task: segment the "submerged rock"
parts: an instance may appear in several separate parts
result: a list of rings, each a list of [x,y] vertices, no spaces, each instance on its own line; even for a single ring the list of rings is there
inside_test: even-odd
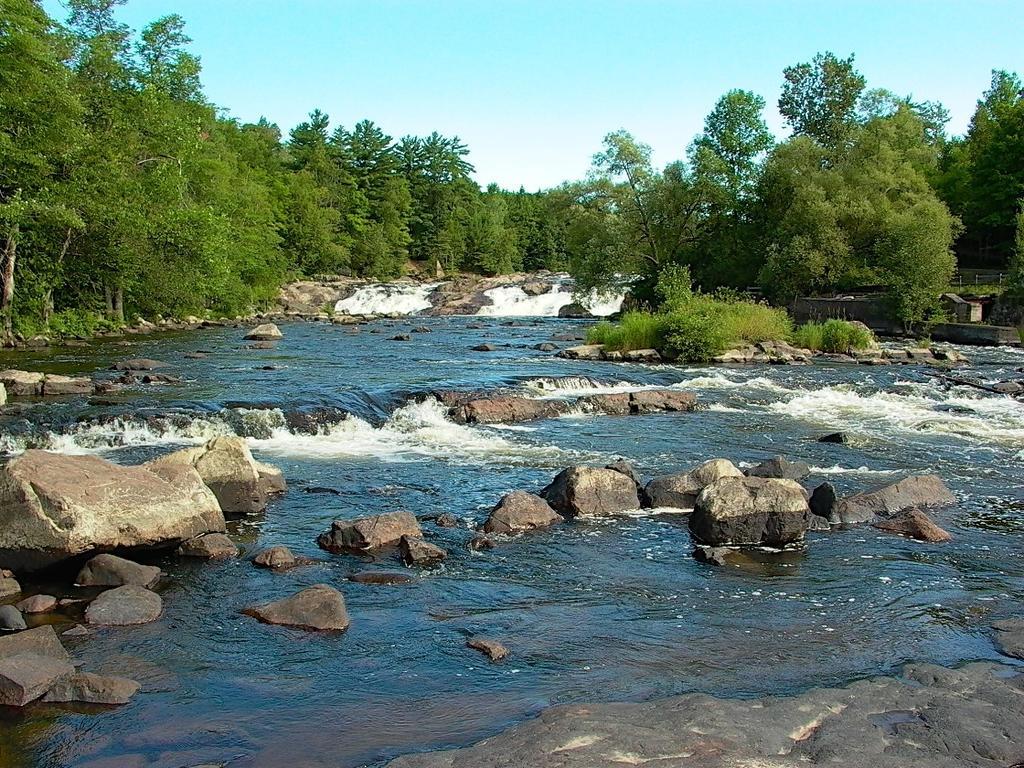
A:
[[[158,582],[162,574],[160,567],[144,565],[107,553],[94,556],[85,564],[76,577],[75,583],[82,586],[93,586],[112,587],[132,585],[150,588]]]
[[[689,518],[689,527],[696,539],[705,544],[715,546],[726,544],[743,545],[762,545],[779,547],[802,539],[808,527],[810,510],[802,487],[792,480],[743,477],[725,477],[705,487],[697,498],[693,512]]]
[[[162,361],[144,358],[139,358],[135,359],[130,359],[118,362],[111,366],[111,370],[122,371],[150,371],[162,368],[170,367],[170,364]]]
[[[69,677],[63,678],[47,691],[41,701],[55,703],[80,703],[110,705],[122,705],[128,703],[141,688],[140,684],[128,678],[108,676],[79,672]]]
[[[85,619],[88,624],[107,626],[126,626],[147,623],[157,620],[162,612],[162,600],[156,593],[138,586],[126,585],[103,592],[86,608]]]
[[[574,704],[552,707],[536,718],[470,747],[401,757],[387,764],[387,768],[588,768],[632,765],[671,768],[794,768],[830,765],[846,768],[996,768],[1020,765],[1024,751],[1017,734],[1024,733],[1024,709],[1021,705],[1021,679],[1009,667],[978,662],[954,670],[926,664],[907,665],[899,676],[860,680],[842,688],[813,689],[795,696],[727,699],[696,693],[640,703]]]
[[[323,533],[316,539],[319,547],[333,553],[374,549],[397,545],[404,535],[422,539],[422,531],[414,515],[405,510],[351,520],[335,520],[330,530]]]
[[[526,531],[546,527],[564,521],[542,497],[522,491],[513,491],[503,497],[493,509],[481,529],[487,533],[509,533]]]
[[[392,585],[412,583],[415,579],[407,573],[388,571],[375,571],[362,571],[354,573],[349,576],[349,580],[358,583],[380,585]]]
[[[439,515],[434,521],[435,525],[442,528],[458,528],[460,525],[459,519],[454,514],[445,512]]]
[[[873,523],[874,527],[884,531],[931,543],[949,542],[953,538],[949,533],[937,525],[929,516],[919,509],[911,509],[900,513],[893,517]]]
[[[644,506],[652,508],[662,507],[682,509],[692,509],[701,490],[717,480],[727,477],[743,477],[742,472],[729,460],[720,458],[706,461],[695,468],[685,472],[656,477],[651,480],[643,490]]]
[[[481,652],[489,657],[491,661],[499,661],[505,658],[509,655],[509,651],[506,646],[495,640],[483,637],[470,637],[466,643],[467,647]]]
[[[409,566],[423,566],[438,563],[447,558],[447,551],[421,538],[402,535],[399,544],[399,550],[402,561]]]
[[[616,470],[580,466],[562,470],[540,494],[556,512],[569,517],[581,514],[607,514],[638,509],[640,505],[636,483],[629,477]]]
[[[90,455],[67,455],[29,449],[0,468],[0,562],[30,572],[90,551],[171,546],[204,533],[223,531],[226,524],[216,499],[193,469],[161,475],[144,466],[121,466]]]
[[[917,507],[932,507],[949,505],[956,503],[956,499],[940,478],[934,475],[917,475],[908,477],[895,483],[867,492],[841,499],[835,504],[835,516],[843,523],[853,524],[873,521],[878,518],[887,518],[905,510]]]
[[[288,626],[304,629],[328,631],[338,631],[346,629],[350,624],[343,596],[340,592],[326,584],[317,584],[284,599],[261,605],[248,607],[242,612],[265,623]]]

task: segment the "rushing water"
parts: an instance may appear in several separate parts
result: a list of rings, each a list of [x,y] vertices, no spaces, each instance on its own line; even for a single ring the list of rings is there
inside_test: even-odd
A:
[[[635,700],[693,691],[735,696],[789,692],[890,671],[910,659],[954,664],[966,659],[997,658],[985,628],[1024,599],[1023,497],[1024,407],[1011,399],[944,385],[924,368],[844,366],[696,368],[563,361],[532,347],[581,325],[552,319],[506,325],[495,319],[419,318],[352,328],[322,324],[289,324],[276,350],[245,350],[241,330],[225,329],[96,344],[86,349],[7,354],[0,365],[67,373],[105,369],[118,358],[147,356],[172,362],[186,384],[143,388],[89,404],[82,400],[8,405],[0,422],[4,450],[16,452],[31,444],[61,451],[96,452],[118,462],[136,462],[216,434],[244,434],[258,457],[283,467],[291,489],[261,515],[232,525],[232,534],[248,554],[281,543],[319,563],[278,574],[254,568],[247,560],[210,563],[161,558],[165,614],[155,623],[64,639],[86,670],[126,675],[141,681],[144,690],[126,707],[101,711],[38,707],[0,714],[1,768],[228,765],[238,767],[377,765],[400,753],[470,743],[559,702]],[[378,560],[321,553],[313,540],[334,519],[407,508],[425,519],[446,511],[475,526],[504,491],[539,488],[564,465],[628,457],[646,475],[676,471],[717,455],[748,464],[781,452],[816,468],[809,484],[829,479],[843,492],[857,491],[912,472],[935,471],[951,485],[961,503],[934,516],[955,538],[947,545],[924,545],[865,528],[810,535],[803,551],[752,554],[743,567],[713,568],[694,562],[684,518],[677,515],[637,515],[585,520],[504,541],[491,552],[469,552],[470,531],[424,526],[425,534],[452,552],[444,566],[419,572],[413,584],[387,587],[347,582],[355,569],[399,567],[389,554]],[[439,387],[501,388],[542,398],[655,386],[694,390],[709,407],[701,412],[630,417],[571,417],[491,429],[454,425],[434,401],[416,396]],[[238,611],[323,581],[344,591],[353,625],[343,636],[312,634],[258,624]],[[977,374],[995,380],[1024,363],[1020,350],[968,350]],[[495,665],[463,644],[475,632],[503,640],[513,655]],[[818,443],[816,437],[839,429],[852,434],[848,445]],[[432,328],[406,342],[385,340],[415,325]],[[499,347],[491,354],[469,351],[483,340]],[[45,588],[73,594],[66,582]]]

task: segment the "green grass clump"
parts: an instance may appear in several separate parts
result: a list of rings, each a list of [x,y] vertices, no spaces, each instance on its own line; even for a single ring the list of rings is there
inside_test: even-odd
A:
[[[664,342],[665,316],[642,312],[628,312],[623,315],[617,324],[605,321],[599,323],[588,331],[587,342],[591,344],[603,344],[607,349],[626,351],[641,349],[659,349]]]
[[[798,327],[792,334],[792,341],[796,346],[812,350],[833,353],[845,353],[852,349],[867,349],[875,342],[870,331],[863,326],[836,319],[830,319],[823,323],[809,322]]]

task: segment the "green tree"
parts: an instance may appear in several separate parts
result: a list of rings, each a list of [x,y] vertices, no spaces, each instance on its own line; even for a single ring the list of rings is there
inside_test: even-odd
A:
[[[778,103],[779,111],[795,134],[814,138],[834,156],[841,153],[846,147],[857,124],[856,108],[866,82],[864,77],[854,69],[854,55],[839,60],[832,52],[818,53],[810,63],[801,63],[785,68],[783,89]]]

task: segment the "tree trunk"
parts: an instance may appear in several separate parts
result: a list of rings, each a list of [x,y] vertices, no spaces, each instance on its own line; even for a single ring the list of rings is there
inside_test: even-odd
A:
[[[123,303],[124,299],[123,294],[123,288],[117,287],[114,296],[114,314],[115,318],[119,323],[123,324],[125,319],[124,312],[124,307]]]
[[[54,306],[53,295],[54,289],[51,284],[45,291],[43,299],[42,314],[42,319],[44,326],[48,326],[54,313]],[[63,244],[56,263],[59,272],[70,246],[72,234],[72,230],[69,226]]]
[[[113,319],[114,315],[113,294],[109,285],[105,284],[104,286],[105,306],[105,314],[108,319]]]
[[[8,232],[3,252],[2,268],[0,268],[0,277],[2,277],[2,291],[0,291],[0,314],[3,318],[2,341],[4,345],[11,346],[14,340],[13,327],[13,302],[15,291],[15,273],[17,240],[19,233],[19,226],[15,223]]]

